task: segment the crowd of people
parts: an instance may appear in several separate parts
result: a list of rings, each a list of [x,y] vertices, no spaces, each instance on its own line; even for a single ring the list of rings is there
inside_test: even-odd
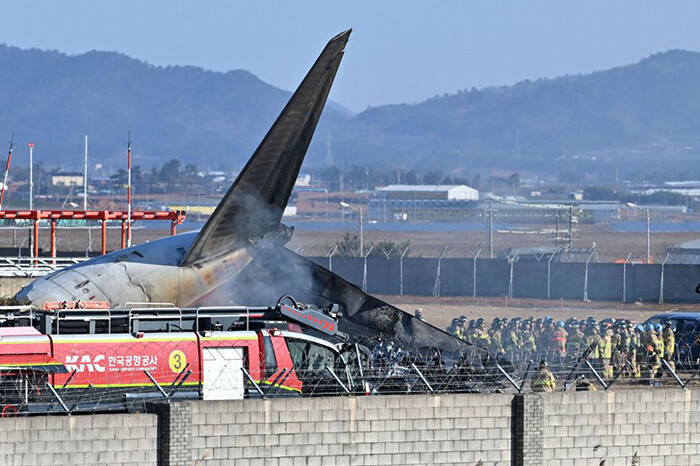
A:
[[[582,320],[571,318],[565,321],[556,321],[549,317],[543,319],[525,318],[494,318],[488,329],[484,318],[470,320],[464,316],[453,319],[446,331],[454,336],[486,349],[494,356],[504,358],[516,364],[531,361],[539,361],[538,372],[549,371],[549,367],[572,367],[586,358],[602,378],[624,377],[653,379],[659,376],[664,358],[673,369],[674,353],[676,349],[676,338],[671,322],[639,324],[626,320],[605,319],[599,322],[592,317]],[[554,378],[544,373],[537,380],[545,378],[544,392],[554,388]]]

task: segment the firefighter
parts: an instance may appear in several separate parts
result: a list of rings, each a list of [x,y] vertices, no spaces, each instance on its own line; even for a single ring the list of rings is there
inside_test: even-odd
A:
[[[625,368],[625,361],[626,357],[625,348],[623,345],[623,337],[621,327],[615,327],[611,338],[612,358],[611,362],[612,364],[612,372],[615,373],[622,374]]]
[[[584,343],[585,337],[581,327],[578,326],[573,322],[569,328],[569,333],[567,337],[566,344],[566,351],[567,357],[572,358],[577,358],[581,351]]]
[[[474,329],[472,333],[473,337],[472,343],[485,348],[489,348],[490,344],[490,338],[488,334],[485,329],[484,318],[479,318],[476,322]]]
[[[495,318],[492,323],[492,325],[488,332],[490,340],[490,349],[491,353],[497,356],[504,353],[502,342],[501,323],[501,319]]]
[[[414,314],[416,318],[424,322],[425,322],[425,319],[423,317],[422,312],[422,308],[417,308]]]
[[[612,353],[612,332],[608,327],[604,333],[601,337],[600,352],[600,365],[602,369],[602,376],[606,378],[613,378],[613,370],[611,365]]]
[[[567,332],[564,328],[564,321],[558,321],[555,328],[552,331],[550,337],[550,349],[552,356],[558,360],[563,359],[566,355]]]
[[[588,330],[588,336],[586,339],[586,344],[587,348],[590,348],[590,352],[588,354],[588,359],[596,363],[597,363],[600,356],[600,347],[602,343],[598,328],[596,325],[589,325]]]
[[[556,380],[554,376],[548,368],[546,361],[542,360],[539,365],[537,371],[533,377],[531,384],[533,392],[553,392],[556,387]]]
[[[453,318],[450,325],[446,328],[446,332],[453,336],[460,338],[461,337],[457,335],[459,327],[459,318]]]
[[[639,361],[640,347],[640,336],[643,331],[643,327],[639,324],[633,327],[630,323],[629,338],[629,350],[627,354],[627,361],[629,365],[632,377],[637,378],[641,378],[641,373]]]
[[[668,363],[675,372],[675,365],[673,357],[675,352],[675,335],[671,325],[671,321],[666,321],[664,327],[662,334],[665,350],[665,357]]]
[[[655,329],[653,324],[649,323],[646,327],[642,343],[645,349],[644,361],[647,368],[647,375],[649,379],[654,379],[660,367],[660,359],[662,356],[660,351],[663,351],[663,344],[656,334]]]
[[[543,329],[541,333],[540,341],[538,341],[538,345],[544,352],[544,358],[542,359],[546,359],[551,355],[552,347],[551,349],[552,334],[554,331],[554,323],[553,319],[549,315],[545,319]]]
[[[523,322],[523,329],[521,337],[523,353],[523,358],[528,359],[532,357],[537,351],[536,340],[532,328],[532,319],[528,319]]]
[[[650,381],[655,378],[657,373],[660,368],[660,358],[658,354],[655,349],[654,345],[650,344],[645,347],[645,354],[644,361],[647,368],[647,376]]]

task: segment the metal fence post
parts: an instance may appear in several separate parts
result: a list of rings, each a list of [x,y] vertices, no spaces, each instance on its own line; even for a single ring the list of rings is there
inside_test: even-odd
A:
[[[662,260],[661,268],[660,287],[659,304],[663,304],[664,300],[664,278],[665,264],[668,259],[670,255],[668,252],[667,254],[663,261]]]
[[[509,278],[509,282],[508,297],[513,300],[513,275],[514,263],[517,258],[518,252],[520,251],[516,250],[513,254],[508,256],[508,260],[510,267]]]
[[[363,278],[362,289],[365,293],[367,290],[367,259],[374,247],[373,245],[367,252],[364,256],[363,261]]]
[[[474,258],[473,265],[473,297],[476,297],[476,286],[477,266],[477,260],[479,256],[483,249],[479,249],[476,254]]]
[[[625,303],[626,301],[626,266],[631,256],[630,252],[623,263],[623,276],[622,291],[623,289],[622,296],[622,302]]]
[[[448,248],[446,247],[445,247],[442,252],[438,259],[438,261],[436,273],[436,277],[434,286],[433,295],[435,297],[439,297],[440,295],[440,288],[441,284],[440,283],[441,263],[442,259]]]
[[[332,271],[332,258],[336,252],[338,248],[337,244],[329,254],[328,259],[328,260],[329,271]]]
[[[399,295],[401,296],[403,295],[404,285],[404,284],[403,261],[404,257],[408,251],[408,248],[406,248],[400,257],[400,291]]]
[[[591,300],[588,299],[588,269],[589,263],[591,259],[595,253],[595,251],[592,251],[585,263],[584,284],[583,301],[587,302]]]
[[[551,262],[558,251],[555,251],[550,257],[548,260],[547,265],[547,299],[551,299],[551,292],[550,294],[551,288]]]

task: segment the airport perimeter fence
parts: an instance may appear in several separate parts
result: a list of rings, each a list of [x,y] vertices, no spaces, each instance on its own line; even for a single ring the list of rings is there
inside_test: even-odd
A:
[[[73,358],[63,364],[64,371],[40,369],[12,369],[4,366],[0,375],[0,417],[11,417],[35,414],[60,414],[118,412],[148,412],[151,402],[190,400],[330,396],[376,396],[397,394],[526,393],[538,390],[538,362],[545,359],[556,381],[554,391],[587,390],[612,390],[646,387],[684,387],[700,385],[700,361],[680,356],[668,362],[651,354],[616,354],[609,360],[593,358],[586,347],[565,355],[549,352],[506,351],[497,356],[487,351],[475,351],[456,361],[437,348],[417,356],[383,340],[370,347],[350,343],[340,357],[321,345],[279,340],[274,349],[277,356],[288,351],[294,365],[274,366],[265,351],[239,359],[217,360],[214,366],[208,366],[213,360],[193,360],[181,366],[173,366],[173,361],[159,361],[160,343],[151,343],[152,348],[135,344],[133,356],[125,356],[123,350],[103,349],[99,356]],[[679,354],[697,354],[693,352],[679,349]]]
[[[695,291],[700,279],[700,265],[669,263],[665,260],[660,264],[620,263],[603,263],[595,261],[596,257],[592,252],[584,262],[561,262],[554,259],[556,255],[546,256],[539,259],[522,259],[515,254],[507,258],[491,259],[475,258],[415,258],[411,257],[387,258],[378,256],[354,257],[311,257],[313,261],[359,286],[368,293],[394,295],[495,297],[597,301],[680,303],[700,303],[700,295]]]

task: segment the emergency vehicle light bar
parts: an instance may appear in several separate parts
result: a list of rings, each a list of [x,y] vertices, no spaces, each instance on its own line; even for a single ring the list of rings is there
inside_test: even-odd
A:
[[[279,304],[279,312],[283,315],[302,324],[326,334],[333,336],[337,334],[338,330],[338,322],[334,319],[326,315],[318,309],[308,308],[301,309],[283,304]]]

